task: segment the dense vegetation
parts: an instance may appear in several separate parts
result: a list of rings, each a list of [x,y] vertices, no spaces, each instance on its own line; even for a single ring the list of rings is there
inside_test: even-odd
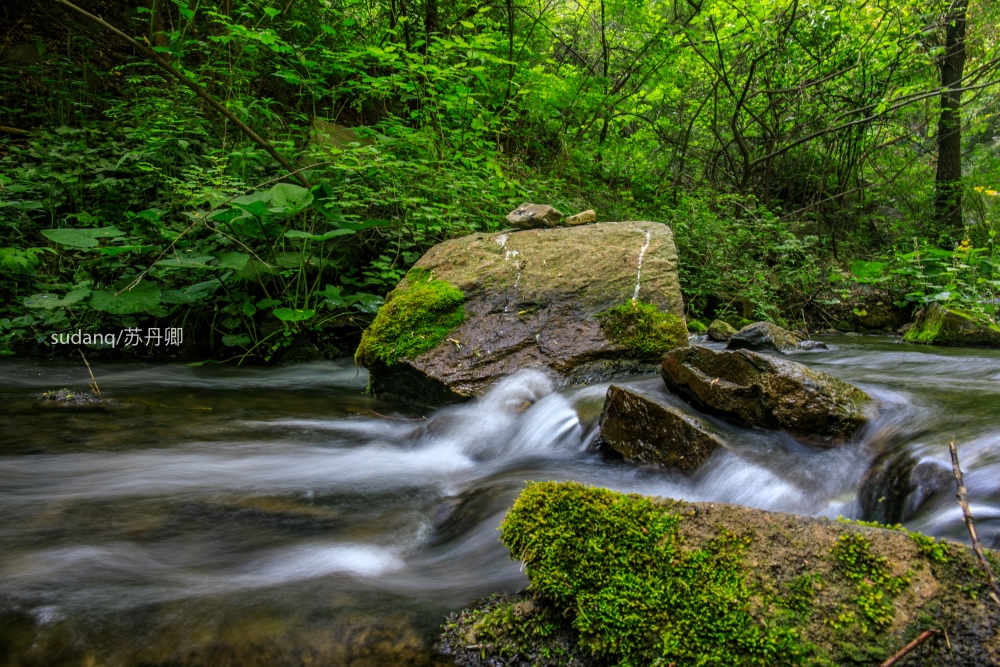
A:
[[[523,201],[547,202],[569,213],[594,207],[600,220],[651,219],[670,223],[675,230],[690,317],[724,314],[820,326],[861,320],[870,304],[959,303],[976,318],[996,320],[1000,171],[997,105],[999,4],[982,0],[670,0],[640,3],[615,0],[79,0],[79,7],[107,21],[106,26],[57,0],[32,0],[0,8],[0,351],[38,349],[54,332],[185,327],[187,349],[232,358],[269,359],[301,342],[326,354],[348,350],[383,298],[427,248],[443,238],[502,226],[504,214]]]

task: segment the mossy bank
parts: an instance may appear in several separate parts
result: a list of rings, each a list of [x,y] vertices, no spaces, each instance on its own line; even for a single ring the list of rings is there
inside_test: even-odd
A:
[[[911,653],[909,665],[1000,665],[1000,607],[988,597],[988,586],[970,549],[961,544],[940,542],[905,530],[772,513],[732,505],[683,502],[623,494],[573,483],[532,483],[518,499],[501,526],[502,540],[516,560],[522,560],[531,583],[527,592],[489,599],[448,619],[440,648],[462,665],[751,665],[878,665],[926,629],[940,632]]]

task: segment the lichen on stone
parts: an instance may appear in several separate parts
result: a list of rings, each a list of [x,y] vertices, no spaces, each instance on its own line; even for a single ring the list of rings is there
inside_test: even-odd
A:
[[[368,367],[380,363],[390,366],[403,358],[413,358],[431,349],[446,338],[449,333],[461,324],[464,318],[464,294],[448,282],[434,278],[428,270],[417,267],[410,270],[405,279],[387,298],[372,324],[363,334],[354,359],[361,366]]]
[[[596,316],[605,335],[613,342],[627,349],[630,354],[642,358],[658,358],[672,349],[687,345],[687,329],[683,320],[675,314],[661,311],[656,305],[639,301],[630,301],[599,313]]]

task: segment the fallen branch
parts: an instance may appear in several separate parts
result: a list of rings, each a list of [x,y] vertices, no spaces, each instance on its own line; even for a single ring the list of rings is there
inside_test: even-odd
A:
[[[100,397],[101,393],[95,377],[83,352],[78,348],[78,352],[83,360],[85,364],[92,381],[89,385],[91,390],[96,396]]]
[[[921,644],[938,632],[937,630],[926,630],[919,635],[895,654],[882,663],[880,667],[892,667],[901,659]]]
[[[20,134],[25,135],[30,134],[30,131],[11,127],[5,126],[0,125],[0,132],[11,134]]]
[[[977,535],[972,514],[967,499],[967,491],[964,481],[964,476],[961,470],[954,439],[949,443],[953,472],[957,485],[957,491],[956,496],[960,505],[966,525],[972,541],[973,549],[979,560],[982,568],[986,575],[992,590],[991,596],[1000,605],[1000,588]]]
[[[198,84],[190,79],[164,59],[155,51],[130,37],[99,17],[94,15],[66,0],[54,0],[98,24],[127,42],[145,55],[156,64],[191,90],[199,97],[232,122],[245,134],[266,151],[270,155],[304,187],[310,188],[311,184],[299,170],[295,170],[289,162],[268,142],[235,116],[232,112],[213,97]]]

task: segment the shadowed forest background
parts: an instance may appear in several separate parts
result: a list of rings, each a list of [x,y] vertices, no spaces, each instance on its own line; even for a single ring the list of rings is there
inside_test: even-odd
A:
[[[673,226],[689,320],[767,318],[785,326],[863,330],[895,329],[929,301],[944,303],[995,324],[1000,272],[995,241],[1000,222],[999,4],[990,1],[734,0],[623,2],[616,0],[498,0],[480,3],[433,0],[78,0],[86,15],[56,0],[5,2],[0,21],[0,352],[43,351],[52,333],[150,326],[185,327],[184,354],[265,360],[349,353],[384,297],[425,250],[442,239],[504,227],[504,214],[524,201],[552,204],[568,215],[594,207],[600,220],[654,219]]]

